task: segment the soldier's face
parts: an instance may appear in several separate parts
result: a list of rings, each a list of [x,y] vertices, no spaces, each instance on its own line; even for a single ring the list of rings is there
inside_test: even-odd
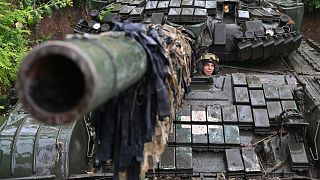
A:
[[[204,75],[209,76],[213,74],[214,68],[214,64],[212,63],[208,63],[204,65],[203,70]]]

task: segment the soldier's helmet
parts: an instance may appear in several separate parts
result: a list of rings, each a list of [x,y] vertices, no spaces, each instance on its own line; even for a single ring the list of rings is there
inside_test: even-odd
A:
[[[203,75],[203,70],[202,72],[204,65],[206,65],[208,63],[213,63],[214,65],[214,70],[213,74],[218,74],[220,73],[219,60],[219,59],[215,54],[211,53],[208,53],[201,55],[199,59],[197,59],[196,64],[196,71],[197,71],[196,75]]]

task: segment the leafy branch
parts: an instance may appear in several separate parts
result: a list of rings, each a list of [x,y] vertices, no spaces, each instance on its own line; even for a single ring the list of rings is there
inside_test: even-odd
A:
[[[305,5],[308,9],[320,9],[320,0],[303,0],[303,1]]]
[[[51,15],[53,9],[63,8],[67,6],[72,6],[72,0],[51,0],[44,2],[40,1],[28,0],[17,0],[13,3],[8,1],[0,1],[0,96],[3,96],[12,86],[15,80],[18,67],[19,67],[20,63],[25,56],[31,49],[31,42],[32,41],[28,40],[31,32],[29,28],[36,22],[40,22],[44,14]]]
[[[45,2],[38,2],[38,4],[36,0],[21,0],[20,5],[20,7],[26,8],[33,7],[32,11],[32,15],[33,13],[35,19],[33,20],[37,21],[42,19],[42,15],[45,14],[49,16],[53,15],[52,14],[52,9],[57,9],[55,10],[69,6],[73,6],[73,1],[71,0],[50,0],[44,3]]]

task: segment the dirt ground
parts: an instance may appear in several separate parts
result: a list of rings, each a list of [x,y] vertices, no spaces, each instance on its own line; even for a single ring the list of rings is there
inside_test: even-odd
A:
[[[68,7],[57,11],[54,11],[51,17],[44,17],[40,24],[39,23],[38,34],[38,39],[63,40],[66,34],[74,33],[73,32],[73,30],[76,25],[79,21],[81,19],[87,19],[88,17],[88,13],[85,7]]]
[[[317,11],[312,13],[305,13],[301,29],[302,34],[307,38],[314,39],[312,40],[319,42],[320,44],[320,10]]]
[[[54,11],[53,15],[50,17],[45,17],[39,26],[38,37],[43,39],[60,40],[64,38],[66,34],[73,33],[73,29],[77,23],[81,19],[88,19],[88,11],[84,8],[75,7],[71,8],[65,8],[58,11]],[[312,13],[305,13],[301,30],[303,35],[307,38],[310,38],[320,43],[320,10]]]

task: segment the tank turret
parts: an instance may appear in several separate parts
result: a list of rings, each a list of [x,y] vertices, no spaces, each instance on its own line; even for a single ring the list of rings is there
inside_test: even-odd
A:
[[[41,179],[98,179],[102,178],[127,179],[142,179],[146,176],[167,179],[175,177],[202,179],[266,179],[270,178],[299,179],[313,179],[319,176],[318,156],[319,140],[319,70],[317,60],[320,45],[310,41],[305,42],[299,32],[303,15],[303,4],[296,1],[212,0],[118,0],[114,1],[92,0],[91,20],[80,20],[73,31],[77,34],[67,36],[65,41],[50,41],[34,48],[21,64],[16,85],[21,102],[17,105],[7,121],[0,128],[0,170],[0,178]]]
[[[14,127],[18,134],[10,134],[13,139],[19,137],[19,128],[32,126],[35,132],[44,133],[41,126],[59,126],[58,130],[65,127],[70,131],[66,139],[62,139],[60,148],[65,150],[63,161],[71,166],[62,166],[63,162],[57,160],[58,171],[41,166],[42,160],[36,149],[29,149],[40,164],[33,163],[34,168],[26,173],[13,173],[2,174],[4,178],[17,177],[25,178],[32,173],[40,178],[47,178],[36,168],[41,168],[49,174],[54,174],[53,178],[67,178],[72,177],[72,173],[79,173],[79,170],[84,170],[83,164],[88,163],[87,168],[95,169],[110,160],[114,163],[113,178],[121,176],[132,176],[133,179],[137,179],[148,171],[148,156],[155,156],[158,160],[165,147],[175,114],[182,101],[187,86],[190,82],[191,48],[189,43],[190,39],[179,30],[171,26],[147,26],[135,23],[121,24],[119,31],[108,32],[97,35],[84,34],[68,35],[65,41],[49,41],[34,48],[26,57],[20,67],[16,86],[18,95],[24,107],[33,117],[27,122],[23,121]],[[71,159],[77,151],[84,159]],[[46,150],[42,154],[61,153],[56,148],[53,152]],[[11,153],[9,145],[4,157],[9,158]],[[11,127],[10,123],[4,125],[4,133]],[[93,139],[93,141],[80,140],[80,136],[84,138]],[[71,147],[70,143],[82,143],[75,147]],[[37,134],[29,134],[28,138],[33,139]],[[23,163],[28,164],[32,163],[26,159]],[[16,169],[14,162],[10,168]],[[83,157],[85,152],[91,156]],[[48,159],[52,164],[55,159]],[[13,145],[18,148],[24,145]],[[77,168],[77,163],[82,166]],[[87,133],[83,134],[86,129]],[[0,133],[0,141],[2,137]]]

